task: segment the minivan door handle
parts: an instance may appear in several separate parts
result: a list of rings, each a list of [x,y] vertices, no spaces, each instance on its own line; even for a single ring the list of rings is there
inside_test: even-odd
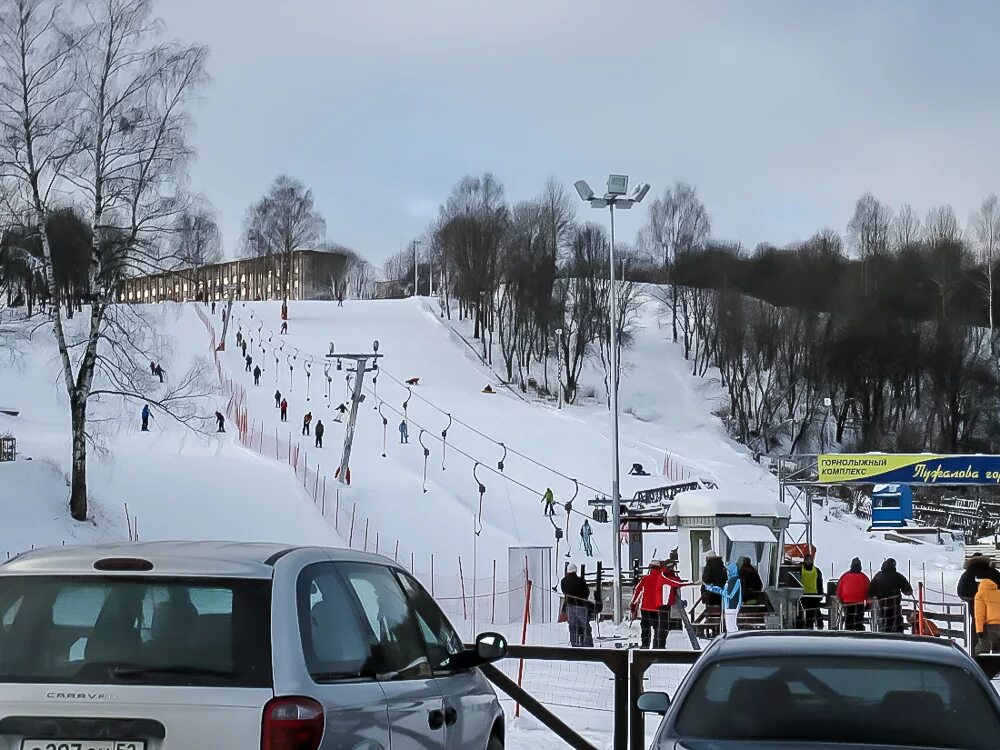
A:
[[[433,730],[441,729],[445,723],[445,712],[440,709],[433,709],[428,714],[428,727]]]
[[[458,720],[458,712],[456,708],[452,707],[448,707],[445,709],[444,716],[445,722],[447,726],[452,726],[456,724]]]

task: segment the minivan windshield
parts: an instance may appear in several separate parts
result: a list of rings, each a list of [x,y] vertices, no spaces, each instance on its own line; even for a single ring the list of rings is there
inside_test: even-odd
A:
[[[268,687],[271,683],[270,616],[270,581],[214,578],[13,576],[0,578],[0,683],[106,683],[170,685]]]
[[[770,656],[719,661],[704,670],[678,705],[675,729],[680,738],[769,742],[836,742],[837,746],[859,744],[913,748],[952,748],[966,750],[995,750],[1000,736],[1000,718],[981,681],[962,669],[933,663],[873,658]]]

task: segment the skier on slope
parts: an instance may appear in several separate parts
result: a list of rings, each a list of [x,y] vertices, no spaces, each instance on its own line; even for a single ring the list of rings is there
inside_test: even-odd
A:
[[[334,421],[338,422],[342,422],[343,418],[346,414],[348,410],[346,403],[342,403],[334,410],[338,413],[334,420]]]
[[[280,418],[282,422],[287,422],[287,412],[288,404],[287,400],[283,398],[280,403]]]
[[[310,435],[310,426],[313,418],[311,412],[307,412],[304,416],[303,421],[302,431],[302,435]]]
[[[156,363],[153,361],[150,362],[150,367],[151,375],[155,376],[156,374]]]
[[[164,382],[164,371],[161,365],[158,362],[155,367],[155,375],[158,376],[160,384]]]
[[[281,326],[280,333],[283,334],[287,334],[288,328],[288,326],[287,321],[283,321]]]
[[[408,426],[405,418],[399,423],[400,443],[403,444],[408,444]]]
[[[275,403],[276,408],[281,408],[281,394],[280,390],[276,390],[274,397]]]
[[[407,385],[411,386],[415,386],[419,385],[419,377],[414,377],[405,381]]]
[[[259,380],[262,372],[260,366],[256,365],[253,370],[254,382],[255,386],[259,386]]]
[[[217,432],[222,433],[226,432],[224,425],[225,423],[225,417],[221,412],[217,411],[215,413],[215,417],[217,421]]]
[[[251,368],[253,360],[251,355],[245,355],[245,366],[246,372],[251,372]]]
[[[325,432],[325,427],[322,422],[322,420],[318,420],[315,429],[315,448],[323,448],[323,436]]]
[[[543,515],[551,517],[555,515],[554,498],[552,489],[548,487],[543,495],[542,501],[544,505],[543,510]]]
[[[589,519],[585,519],[580,531],[580,535],[582,539],[583,548],[587,557],[593,557],[593,546],[591,537],[593,533],[592,529],[589,523]]]
[[[149,405],[145,404],[141,412],[141,422],[142,420],[141,429],[143,431],[148,431],[149,420],[152,418],[151,411]]]

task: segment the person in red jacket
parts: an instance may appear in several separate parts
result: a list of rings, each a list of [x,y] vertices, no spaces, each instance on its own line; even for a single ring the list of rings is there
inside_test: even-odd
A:
[[[864,631],[864,618],[870,581],[868,577],[862,570],[862,564],[859,558],[854,558],[851,564],[850,571],[841,576],[838,583],[836,594],[842,605],[845,631]]]
[[[641,648],[646,649],[650,647],[650,637],[653,633],[653,648],[663,648],[666,635],[666,627],[661,624],[661,615],[660,610],[664,603],[663,598],[663,589],[667,581],[663,574],[659,561],[652,561],[649,566],[649,572],[639,580],[635,588],[630,607],[634,618],[638,614],[640,620],[641,638]]]

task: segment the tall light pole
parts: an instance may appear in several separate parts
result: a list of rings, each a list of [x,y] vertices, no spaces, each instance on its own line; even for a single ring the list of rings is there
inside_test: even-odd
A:
[[[418,265],[417,246],[422,243],[418,240],[413,240],[412,243],[413,247],[414,267],[414,290],[413,295],[414,297],[418,296]]]
[[[612,444],[613,466],[612,491],[612,522],[614,534],[614,542],[612,546],[614,574],[613,588],[614,604],[614,622],[619,625],[622,621],[622,591],[621,536],[620,532],[621,520],[618,390],[618,310],[615,276],[615,253],[614,214],[615,208],[630,209],[633,205],[642,201],[649,189],[648,183],[640,183],[628,194],[628,176],[612,174],[608,177],[607,190],[604,196],[598,197],[584,180],[577,181],[574,186],[581,198],[593,208],[610,210],[610,245],[609,250],[610,272],[610,343],[611,354],[610,405],[612,416]]]

